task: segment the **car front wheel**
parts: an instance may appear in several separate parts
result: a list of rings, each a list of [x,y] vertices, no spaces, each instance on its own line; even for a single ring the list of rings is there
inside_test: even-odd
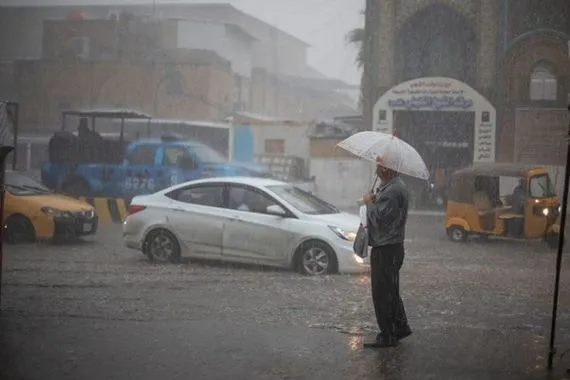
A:
[[[336,273],[338,270],[338,265],[335,253],[328,245],[323,242],[317,241],[311,241],[305,243],[300,247],[295,255],[296,259],[294,263],[298,272],[304,275],[313,276],[318,276]]]

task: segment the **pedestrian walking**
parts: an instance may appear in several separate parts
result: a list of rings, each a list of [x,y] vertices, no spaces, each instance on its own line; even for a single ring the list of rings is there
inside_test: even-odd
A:
[[[366,193],[362,198],[367,207],[367,218],[368,244],[372,247],[370,260],[371,266],[371,278],[372,296],[376,317],[380,332],[373,342],[365,343],[365,347],[377,348],[394,346],[401,340],[412,334],[407,319],[403,303],[399,290],[399,272],[403,264],[405,252],[404,243],[408,209],[409,196],[405,185],[398,172],[382,165],[382,159],[376,158],[376,174],[383,181],[376,194]]]

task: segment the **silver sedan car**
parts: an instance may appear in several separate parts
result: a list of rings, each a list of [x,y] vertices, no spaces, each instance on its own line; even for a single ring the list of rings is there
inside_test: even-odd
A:
[[[330,204],[307,192],[284,182],[271,179],[243,177],[223,177],[192,181],[176,185],[150,195],[138,196],[132,200],[123,227],[123,237],[127,247],[142,251],[153,262],[178,262],[182,256],[197,258],[292,268],[300,273],[308,275],[322,275],[336,273],[360,273],[368,270],[369,262],[353,253],[353,242],[361,220],[358,216],[340,211]]]

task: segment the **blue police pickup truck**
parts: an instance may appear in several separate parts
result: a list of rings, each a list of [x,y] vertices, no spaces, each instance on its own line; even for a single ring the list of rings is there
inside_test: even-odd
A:
[[[228,163],[226,158],[205,144],[193,141],[188,141],[174,136],[164,136],[158,140],[140,140],[131,142],[104,139],[97,135],[83,140],[71,133],[62,131],[55,134],[49,142],[49,162],[42,165],[41,176],[43,183],[50,188],[74,196],[119,198],[130,199],[135,196],[152,193],[175,184],[204,177],[241,176],[270,177],[271,175],[264,167],[253,164],[238,164]]]

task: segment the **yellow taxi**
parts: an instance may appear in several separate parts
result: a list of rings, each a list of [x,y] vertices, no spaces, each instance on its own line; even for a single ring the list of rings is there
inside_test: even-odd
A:
[[[6,170],[5,179],[4,216],[5,242],[13,244],[31,242],[38,240],[50,240],[71,239],[82,236],[93,235],[97,232],[98,222],[98,217],[93,207],[87,203],[73,198],[54,193],[39,182],[18,172]]]

